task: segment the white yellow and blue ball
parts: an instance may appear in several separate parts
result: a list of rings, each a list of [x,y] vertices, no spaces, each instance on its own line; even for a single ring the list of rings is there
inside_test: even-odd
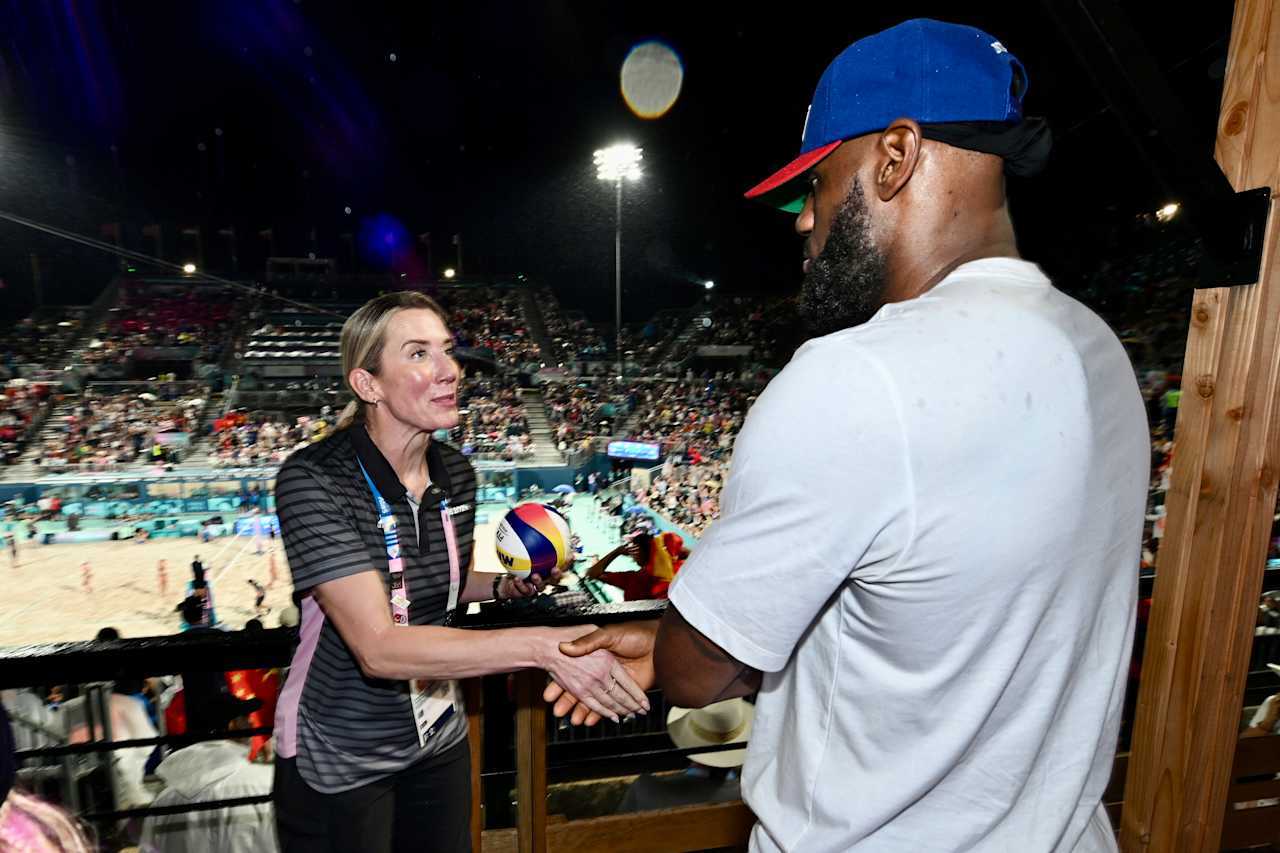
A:
[[[507,512],[495,532],[495,545],[500,567],[506,571],[521,577],[533,574],[546,575],[566,565],[572,554],[570,525],[563,515],[550,506],[534,501],[515,506]]]

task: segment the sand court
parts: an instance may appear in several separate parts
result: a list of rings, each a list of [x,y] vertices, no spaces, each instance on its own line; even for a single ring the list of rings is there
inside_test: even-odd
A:
[[[191,562],[198,554],[212,586],[216,615],[224,627],[238,630],[255,615],[253,580],[267,587],[270,579],[269,558],[275,555],[277,581],[267,589],[264,605],[270,612],[260,617],[266,627],[277,627],[281,610],[292,603],[292,586],[282,542],[262,536],[260,555],[252,535],[226,536],[203,542],[191,536],[155,538],[140,543],[131,540],[43,545],[18,533],[18,566],[13,568],[6,549],[0,556],[0,647],[92,639],[101,628],[111,625],[128,638],[171,634],[179,631],[181,620],[175,610],[192,578]],[[583,537],[585,554],[601,554],[617,544],[616,521],[605,516],[584,495],[567,514],[575,531]],[[508,505],[490,504],[479,507],[475,532],[475,558],[478,571],[499,571],[493,536]],[[161,593],[156,566],[160,559],[167,560],[167,590]],[[91,592],[84,589],[81,565],[88,561],[91,573]],[[628,561],[619,561],[618,570],[630,567]]]

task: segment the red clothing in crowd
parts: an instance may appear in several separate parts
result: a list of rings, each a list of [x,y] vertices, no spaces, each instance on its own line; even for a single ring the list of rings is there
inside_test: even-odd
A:
[[[619,572],[606,572],[599,576],[600,580],[622,590],[626,601],[665,599],[672,581],[683,565],[684,559],[680,556],[684,549],[683,537],[673,532],[666,532],[654,537],[651,553],[646,563],[639,571]]]

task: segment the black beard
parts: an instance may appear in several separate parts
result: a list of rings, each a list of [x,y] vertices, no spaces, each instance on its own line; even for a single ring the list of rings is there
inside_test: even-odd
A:
[[[860,183],[856,178],[852,189],[833,217],[826,243],[819,255],[813,259],[802,285],[799,312],[809,334],[815,337],[866,323],[882,306],[887,285],[885,257],[871,240],[869,213]]]

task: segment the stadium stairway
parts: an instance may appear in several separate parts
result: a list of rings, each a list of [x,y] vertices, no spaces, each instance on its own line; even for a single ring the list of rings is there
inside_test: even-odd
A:
[[[544,362],[551,362],[554,353],[551,339],[547,332],[541,308],[532,290],[525,290],[522,294],[522,301],[525,319],[531,334],[541,350]]]
[[[81,327],[74,338],[67,343],[66,356],[56,367],[64,368],[77,362],[85,349],[105,323],[110,309],[115,306],[119,295],[120,278],[116,277],[111,281],[87,308]]]
[[[37,435],[30,440],[26,448],[15,464],[4,469],[3,478],[8,481],[30,481],[46,474],[36,464],[36,460],[40,457],[46,440],[58,440],[64,433],[57,425],[65,423],[66,416],[71,415],[79,398],[72,398],[55,406],[39,429]]]
[[[614,431],[615,435],[621,438],[631,438],[635,433],[635,429],[643,410],[642,406],[638,408],[626,416],[626,417]]]
[[[694,337],[703,327],[703,320],[711,318],[711,310],[707,308],[695,312],[684,327],[667,345],[655,362],[660,365],[666,364],[675,354],[684,350]]]
[[[559,466],[564,464],[564,457],[557,449],[557,444],[549,420],[544,399],[539,389],[521,389],[520,393],[533,444],[533,455],[526,460],[525,464],[541,467]]]

